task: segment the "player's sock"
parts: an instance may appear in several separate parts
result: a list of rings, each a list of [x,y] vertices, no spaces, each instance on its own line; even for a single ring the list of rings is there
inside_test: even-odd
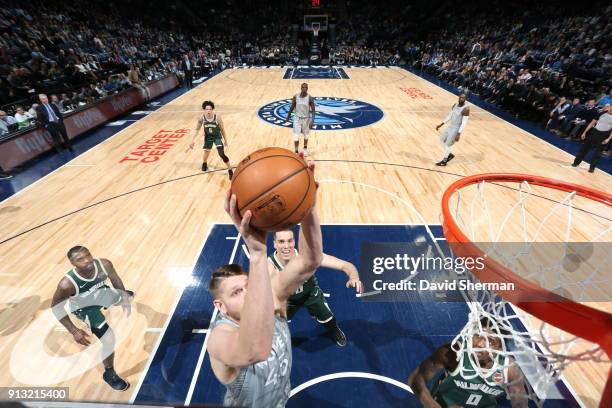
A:
[[[445,159],[447,163],[455,157],[455,155],[451,153],[449,153],[449,155],[445,158],[447,159]]]
[[[103,375],[103,378],[106,383],[114,389],[119,391],[123,391],[127,390],[130,386],[128,382],[124,380],[120,377],[118,375],[111,366],[110,368],[105,368],[105,371]]]
[[[207,171],[207,164],[205,161],[202,165],[202,171]]]
[[[337,324],[337,321],[335,317],[331,317],[333,318],[327,322],[323,323],[323,324],[328,330],[333,339],[339,346],[344,347],[347,343],[347,339],[344,333]]]

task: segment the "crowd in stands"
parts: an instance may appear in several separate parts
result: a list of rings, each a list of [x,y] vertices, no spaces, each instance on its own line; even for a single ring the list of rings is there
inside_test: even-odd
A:
[[[370,48],[362,46],[349,46],[341,45],[335,48],[331,48],[329,52],[329,63],[332,65],[369,65],[373,66],[384,65],[398,65],[401,59],[398,49],[393,50],[384,46],[379,49],[378,47],[374,47]]]
[[[289,24],[280,20],[259,28],[257,37],[237,30],[238,22],[228,26],[226,31],[210,32],[201,30],[195,34],[188,34],[180,27],[136,18],[137,14],[123,13],[115,7],[107,8],[99,3],[88,3],[86,7],[51,0],[41,4],[25,4],[18,7],[0,9],[0,136],[37,124],[35,110],[39,93],[49,94],[51,101],[65,114],[97,100],[150,80],[175,72],[181,81],[185,76],[180,64],[185,54],[201,73],[241,63],[261,64],[295,63],[298,56],[297,47],[289,43]],[[205,13],[211,20],[223,24],[240,15],[221,8]],[[271,10],[261,6],[250,11],[261,18],[275,13]],[[206,24],[213,31],[214,24]],[[162,2],[159,7],[169,7]]]
[[[374,2],[353,1],[347,1],[347,15],[337,22],[336,33],[336,46],[330,48],[329,53],[330,64],[347,65],[399,65],[401,60],[400,52],[405,35],[410,23],[404,16],[408,9],[406,5],[393,1],[389,2],[383,7]]]
[[[364,0],[344,0],[338,10],[334,39],[323,36],[322,43],[331,64],[396,65],[407,63],[500,107],[519,117],[538,123],[561,136],[579,138],[584,127],[611,98],[612,53],[610,49],[612,7],[598,0],[576,11],[545,3],[529,3],[529,7],[520,7],[518,0],[476,7],[477,0],[466,0],[466,7],[455,7],[452,2],[440,3],[422,1],[414,4],[391,0],[382,7],[378,3]],[[121,2],[110,8],[94,1],[86,7],[50,0],[44,3],[0,9],[0,135],[35,123],[35,102],[39,93],[46,92],[62,112],[69,112],[94,101],[146,81],[174,73],[182,80],[186,76],[181,62],[186,57],[202,72],[243,64],[285,65],[298,63],[306,46],[291,27],[301,16],[291,15],[291,5],[286,2],[255,0],[242,4],[229,0],[186,0],[176,3],[134,1],[126,3],[135,10],[120,10]],[[147,5],[158,11],[139,15],[136,11]],[[172,21],[175,15],[184,15],[184,22]]]
[[[78,6],[62,5],[61,9],[33,5],[28,8],[0,8],[0,115],[3,119],[0,125],[0,135],[32,125],[36,119],[36,103],[39,93],[49,93],[52,102],[63,112],[69,112],[94,101],[132,86],[135,79],[144,81],[158,78],[176,70],[177,61],[174,57],[186,43],[182,37],[149,29],[137,24],[126,25],[111,14],[103,18],[90,10]],[[128,79],[129,64],[133,64],[132,80]]]

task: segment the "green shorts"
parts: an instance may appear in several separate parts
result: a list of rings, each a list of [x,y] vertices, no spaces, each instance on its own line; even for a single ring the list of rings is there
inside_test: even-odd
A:
[[[317,321],[321,323],[329,321],[334,316],[324,298],[323,292],[320,287],[316,286],[314,289],[289,297],[287,304],[287,314],[289,321],[293,317],[300,307],[305,306],[311,316],[317,319]]]
[[[104,286],[94,292],[92,296],[94,297],[95,306],[87,306],[73,311],[75,316],[86,323],[90,329],[94,328],[97,329],[102,327],[106,322],[106,318],[101,309],[106,309],[111,306],[117,304],[122,301],[122,296],[120,292],[112,288]]]
[[[106,323],[106,319],[103,313],[101,307],[91,306],[75,311],[74,314],[77,318],[83,321],[87,324],[90,329],[98,329],[102,327]]]
[[[202,147],[206,150],[208,150],[212,149],[213,143],[218,147],[224,147],[222,137],[210,136],[206,135],[204,139],[204,147]]]

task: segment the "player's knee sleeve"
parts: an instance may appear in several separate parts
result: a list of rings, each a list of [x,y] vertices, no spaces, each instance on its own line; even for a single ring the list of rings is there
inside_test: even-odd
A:
[[[229,162],[229,158],[225,155],[223,147],[220,147],[216,150],[218,150],[219,155],[224,163],[228,163]]]

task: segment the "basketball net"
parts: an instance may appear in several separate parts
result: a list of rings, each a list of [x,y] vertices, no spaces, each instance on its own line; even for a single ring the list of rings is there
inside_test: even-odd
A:
[[[578,195],[571,189],[552,185],[550,180],[536,177],[531,183],[513,174],[507,179],[477,175],[468,178],[483,176],[481,181],[454,185],[445,192],[444,231],[451,246],[465,240],[455,238],[462,233],[490,260],[500,265],[497,271],[513,271],[506,275],[498,274],[504,279],[525,279],[524,289],[534,284],[555,296],[560,295],[568,303],[556,303],[568,309],[576,304],[585,315],[594,309],[577,303],[589,300],[594,288],[611,288],[612,280],[609,267],[612,262],[612,254],[597,250],[597,243],[612,242],[612,227],[611,216],[612,195],[591,190],[604,196],[603,201],[596,202],[587,194]],[[466,364],[459,364],[461,375],[467,379],[477,377],[488,378],[497,371],[506,372],[517,364],[525,379],[524,395],[541,407],[545,399],[559,397],[555,384],[569,364],[576,361],[610,363],[609,357],[600,345],[563,330],[526,312],[522,308],[533,312],[537,306],[549,307],[550,303],[540,300],[515,301],[520,307],[508,300],[520,299],[486,290],[463,292],[469,309],[468,323],[451,343],[461,363],[467,358],[475,370],[466,369]],[[550,236],[553,229],[560,240],[552,244],[556,250],[542,251],[543,235]],[[596,321],[605,329],[612,329],[609,311],[594,310],[594,315],[605,317]],[[488,353],[494,363],[492,367],[480,367],[477,355],[480,351]],[[505,214],[501,220],[499,214],[500,195],[506,197]],[[473,272],[472,279],[490,281],[498,278]],[[486,346],[478,348],[473,345],[474,336],[484,337]],[[502,339],[502,349],[498,350],[491,346],[491,337]],[[542,191],[554,192],[553,198],[542,197]],[[573,315],[569,311],[567,317],[557,316],[572,321]],[[609,403],[604,394],[600,407]],[[497,217],[492,217],[491,210],[493,203]],[[580,244],[572,243],[572,239],[580,239]],[[581,200],[580,207],[576,205],[577,198]],[[490,324],[483,328],[482,320]],[[609,384],[604,393],[609,395]],[[451,231],[460,231],[455,237]],[[603,366],[607,374],[610,367]],[[505,384],[506,393],[512,396]],[[506,182],[517,183],[508,186]],[[536,312],[541,318],[543,313]]]
[[[320,30],[320,24],[314,23],[310,26],[312,27],[313,35],[316,39],[317,38]]]

